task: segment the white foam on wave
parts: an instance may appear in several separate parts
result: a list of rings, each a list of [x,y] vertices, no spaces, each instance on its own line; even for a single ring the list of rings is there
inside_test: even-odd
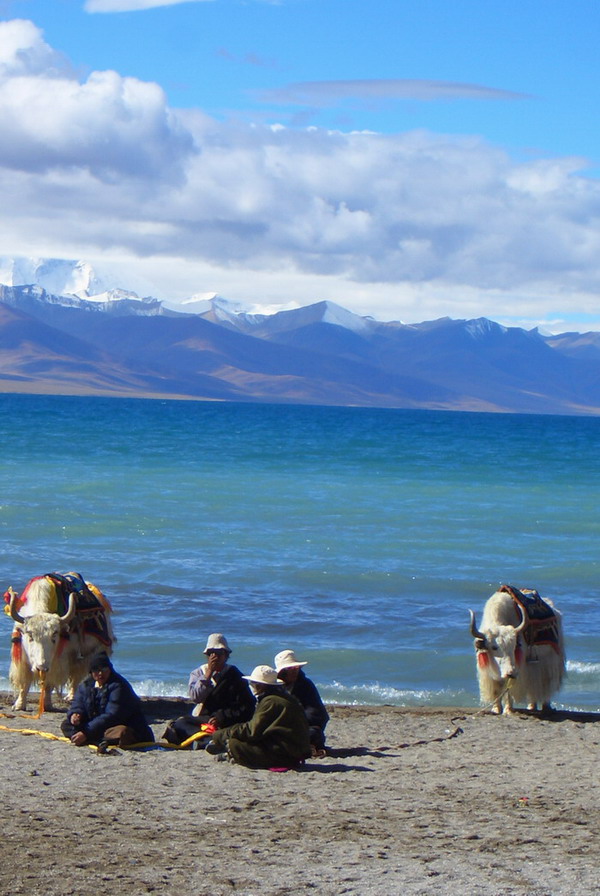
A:
[[[163,697],[167,698],[172,697],[188,697],[187,682],[180,681],[169,682],[150,679],[136,680],[129,678],[130,683],[137,694],[141,696]],[[0,690],[12,693],[12,687],[7,676],[0,676]],[[39,693],[39,687],[34,683],[31,688],[31,693]]]
[[[388,705],[412,707],[417,706],[478,706],[478,699],[475,689],[468,691],[460,688],[397,688],[374,682],[368,684],[352,685],[335,680],[328,683],[317,683],[324,702],[334,705]],[[596,693],[596,682],[600,673],[600,663],[573,661],[567,661],[568,676],[561,695],[562,701],[553,704],[563,710],[586,709],[597,712],[595,705],[591,706],[588,699],[581,698],[593,689]],[[161,680],[148,677],[140,679],[127,676],[137,694],[146,697],[188,697],[187,680]],[[0,675],[0,690],[12,693],[12,688],[7,675]],[[37,694],[40,690],[33,684],[31,691]]]
[[[585,705],[581,705],[581,703],[560,702],[559,700],[552,700],[552,707],[558,711],[580,713],[596,713],[600,712],[600,708],[597,704]]]
[[[139,696],[157,697],[188,697],[188,688],[186,683],[180,681],[172,682],[161,681],[152,679],[144,679],[139,681],[129,680],[133,688]]]
[[[456,691],[448,689],[401,689],[382,685],[377,682],[370,684],[348,686],[334,680],[333,684],[320,686],[321,696],[326,703],[348,705],[379,705],[384,704],[400,706],[435,705],[471,704],[474,700],[474,695],[468,694],[464,691]]]
[[[334,681],[328,684],[319,683],[318,687],[324,702],[334,705],[380,705],[384,704],[400,706],[435,705],[470,705],[477,701],[475,696],[461,690],[455,691],[448,689],[400,689],[384,685],[378,682],[359,685],[346,685],[338,681]],[[127,676],[134,690],[141,697],[188,697],[187,681],[182,680],[168,681],[149,678],[139,679]],[[0,675],[0,690],[11,692],[11,686],[7,677]],[[36,693],[35,684],[31,690]]]
[[[571,661],[567,660],[566,667],[568,673],[581,674],[587,675],[592,674],[600,674],[600,663],[587,662]]]
[[[442,697],[449,697],[452,692],[444,690],[399,689],[375,683],[368,685],[345,685],[340,682],[335,681],[328,685],[318,685],[323,701],[332,704],[373,705],[385,703],[396,705],[413,705],[417,703],[434,703]],[[166,682],[148,678],[141,680],[130,680],[134,689],[140,696],[157,697],[187,697],[187,683],[179,682]]]

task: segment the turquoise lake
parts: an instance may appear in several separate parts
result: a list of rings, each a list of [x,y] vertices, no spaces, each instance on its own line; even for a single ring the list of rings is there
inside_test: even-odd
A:
[[[189,670],[199,664],[207,633],[224,631],[233,649],[232,661],[245,672],[289,646],[310,663],[307,670],[328,702],[408,705],[478,705],[478,697],[468,608],[480,614],[484,601],[502,583],[536,588],[563,611],[569,673],[557,706],[600,709],[599,485],[600,419],[590,418],[473,414],[439,412],[4,395],[0,399],[6,431],[0,466],[0,514],[3,590],[10,585],[21,591],[29,578],[46,572],[76,570],[103,590],[115,608],[115,664],[143,694],[185,694]],[[11,621],[6,617],[0,649],[0,687],[7,688]]]

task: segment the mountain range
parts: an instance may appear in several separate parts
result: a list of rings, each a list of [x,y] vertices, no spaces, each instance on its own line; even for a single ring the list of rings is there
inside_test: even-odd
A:
[[[501,412],[594,415],[600,413],[600,332],[543,335],[538,331],[502,326],[485,318],[470,320],[441,319],[414,324],[375,321],[327,301],[271,314],[251,314],[217,296],[195,296],[178,305],[104,284],[86,263],[0,259],[0,392],[125,396]]]

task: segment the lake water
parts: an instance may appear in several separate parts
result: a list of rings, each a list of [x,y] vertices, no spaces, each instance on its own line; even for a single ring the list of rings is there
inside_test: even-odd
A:
[[[0,395],[6,434],[1,459],[0,515],[3,588],[22,589],[30,577],[51,571],[77,570],[103,590],[114,606],[115,664],[143,694],[186,694],[189,670],[200,663],[207,633],[222,630],[233,648],[232,661],[245,672],[289,646],[310,663],[307,670],[328,702],[412,705],[478,705],[468,607],[479,613],[487,597],[502,583],[535,587],[563,611],[570,673],[556,704],[571,708],[600,709],[600,596],[599,569],[600,419],[410,411]],[[5,618],[0,650],[0,687],[7,688],[11,619]]]

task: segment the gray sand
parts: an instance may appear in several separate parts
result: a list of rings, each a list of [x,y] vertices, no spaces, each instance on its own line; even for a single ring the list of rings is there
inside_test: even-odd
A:
[[[12,714],[4,693],[0,710],[14,718],[0,718],[1,789],[3,825],[0,853],[0,893],[96,896],[103,894],[241,894],[245,896],[293,896],[297,894],[481,894],[545,896],[598,893],[600,790],[597,772],[600,716],[561,712],[546,720],[524,712],[507,719],[471,710],[331,707],[327,758],[308,762],[303,770],[280,773],[248,770],[197,751],[116,752],[111,755],[5,729],[26,728],[60,734],[61,712],[46,713],[39,719]],[[144,702],[156,736],[161,735],[167,719],[182,713],[183,702],[149,699]]]

